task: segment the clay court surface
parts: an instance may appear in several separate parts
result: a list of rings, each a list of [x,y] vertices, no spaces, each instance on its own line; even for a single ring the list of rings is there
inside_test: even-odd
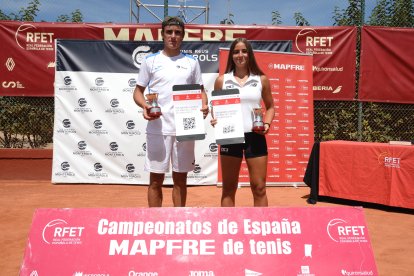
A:
[[[131,207],[146,208],[146,186],[120,185],[52,184],[50,180],[51,172],[51,159],[24,159],[0,158],[0,272],[0,276],[18,275],[24,252],[33,214],[36,208],[98,208],[103,207],[116,208]],[[309,187],[269,187],[267,191],[270,207],[293,207],[306,206],[310,208],[344,206],[363,206],[379,275],[388,276],[414,276],[414,210],[395,208],[357,202],[326,198],[314,205],[307,204],[306,199],[309,194]],[[187,207],[218,207],[221,189],[214,186],[191,186],[188,190]],[[237,193],[237,207],[252,206],[252,200],[249,188],[243,187]],[[164,206],[172,206],[171,195],[171,188],[165,187],[164,192]]]

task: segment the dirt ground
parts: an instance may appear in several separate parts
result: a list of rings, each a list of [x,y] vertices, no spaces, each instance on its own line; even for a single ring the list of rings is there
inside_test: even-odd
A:
[[[36,208],[87,208],[112,207],[116,208],[131,207],[146,207],[146,186],[122,185],[94,185],[77,184],[73,185],[63,184],[55,185],[50,182],[51,170],[51,159],[26,159],[0,158],[0,275],[18,275],[24,252],[33,214]],[[414,259],[414,210],[395,208],[357,202],[326,198],[314,205],[307,204],[306,199],[309,194],[309,187],[268,187],[269,205],[273,207],[291,207],[307,206],[311,208],[351,205],[363,206],[379,275],[390,276],[410,276],[414,275],[413,263]],[[187,207],[219,207],[221,188],[214,186],[190,186],[188,192]],[[252,206],[251,189],[244,187],[238,190],[237,197],[237,206]],[[164,206],[172,206],[171,195],[171,188],[165,187],[164,192]]]

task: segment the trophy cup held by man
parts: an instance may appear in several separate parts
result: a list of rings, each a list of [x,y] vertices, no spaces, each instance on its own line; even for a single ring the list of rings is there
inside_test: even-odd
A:
[[[148,104],[152,106],[151,107],[149,110],[148,115],[151,117],[159,117],[162,113],[161,114],[161,109],[158,104],[158,93],[150,93],[146,95],[146,96]]]
[[[253,124],[252,131],[257,132],[263,132],[265,129],[264,125],[263,118],[262,108],[253,108]]]

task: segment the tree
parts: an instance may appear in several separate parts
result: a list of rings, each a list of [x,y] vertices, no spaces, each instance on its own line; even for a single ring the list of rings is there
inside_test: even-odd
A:
[[[371,15],[368,22],[369,25],[380,26],[389,26],[390,23],[391,3],[389,0],[380,0],[377,4],[372,11]]]
[[[281,25],[282,23],[281,19],[281,15],[280,15],[279,11],[272,11],[272,25]]]
[[[69,22],[70,20],[69,21],[69,16],[65,14],[63,15],[59,15],[57,19],[56,18],[56,22]]]
[[[0,10],[0,20],[12,20],[10,16],[5,14]]]
[[[22,7],[18,13],[17,14],[13,13],[11,13],[8,15],[4,14],[0,9],[0,20],[6,20],[27,21],[35,21],[35,19],[39,10],[40,3],[39,0],[32,0],[29,4],[27,8]]]
[[[414,5],[412,0],[380,0],[374,8],[368,22],[369,25],[383,26],[400,27],[414,27]]]
[[[395,27],[414,27],[414,9],[413,5],[414,5],[412,0],[394,0],[393,3],[391,10],[390,26]]]
[[[0,8],[0,20],[4,20],[27,21],[36,21],[37,13],[41,4],[40,5],[40,0],[32,0],[25,9],[23,6],[16,15],[16,13],[5,14]],[[71,16],[67,15],[61,15],[57,18],[56,22],[83,22],[83,16],[82,12],[78,9],[77,9],[71,13]]]
[[[303,13],[297,12],[294,13],[294,17],[296,24],[296,26],[310,26],[310,23],[306,20],[302,14]]]
[[[83,22],[83,15],[79,9],[77,9],[73,12],[72,13],[72,22]]]
[[[336,6],[335,5],[333,18],[334,20],[334,26],[362,26],[363,24],[362,10],[363,0],[349,0],[349,5],[345,10],[341,10]]]
[[[68,15],[64,14],[59,16],[56,21],[59,22],[83,22],[83,16],[82,12],[78,9],[75,10],[75,11],[71,13],[71,19]]]

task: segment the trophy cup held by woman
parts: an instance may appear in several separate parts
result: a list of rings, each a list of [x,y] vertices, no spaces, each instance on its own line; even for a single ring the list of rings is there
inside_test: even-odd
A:
[[[263,119],[263,117],[262,108],[254,108],[253,111],[253,124],[252,131],[257,132],[261,132],[265,130]]]

